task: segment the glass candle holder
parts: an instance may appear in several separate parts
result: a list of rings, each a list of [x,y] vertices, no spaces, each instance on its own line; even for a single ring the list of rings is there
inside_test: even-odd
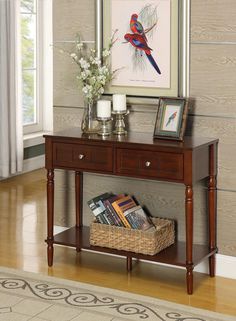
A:
[[[112,119],[110,118],[112,117],[97,117],[98,120],[100,124],[100,130],[98,131],[98,135],[102,136],[104,136],[102,137],[111,135],[111,126],[110,124]]]
[[[124,116],[128,114],[128,111],[126,110],[122,110],[124,111],[114,111],[111,113],[115,115],[115,130],[112,132],[116,135],[126,135],[127,133],[126,129],[125,128]]]

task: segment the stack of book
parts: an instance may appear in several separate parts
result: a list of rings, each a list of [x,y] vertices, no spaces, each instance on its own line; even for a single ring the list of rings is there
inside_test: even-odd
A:
[[[88,204],[94,215],[98,223],[110,225],[114,225],[119,227],[123,227],[142,230],[146,230],[154,226],[152,222],[141,206],[136,204],[133,198],[129,195],[125,196],[124,194],[115,195],[111,193],[105,193],[88,201]]]

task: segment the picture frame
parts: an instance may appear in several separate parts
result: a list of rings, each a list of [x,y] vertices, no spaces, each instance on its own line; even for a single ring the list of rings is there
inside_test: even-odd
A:
[[[142,96],[157,97],[162,95],[169,96],[178,96],[178,58],[179,46],[178,42],[179,24],[179,14],[178,0],[103,0],[103,45],[106,47],[114,31],[117,30],[116,35],[116,42],[112,49],[111,56],[111,67],[113,71],[119,69],[106,92],[111,94],[116,93],[125,93],[132,96]],[[145,52],[136,48],[129,42],[124,39],[125,34],[136,35],[128,28],[132,13],[136,13],[140,16],[143,11],[148,5],[153,6],[150,12],[156,8],[157,22],[152,22],[158,24],[150,32],[150,33],[156,28],[155,32],[153,32],[153,38],[148,38],[149,32],[144,35],[149,40],[145,43],[152,48],[151,55],[146,56]],[[147,57],[152,56],[161,73],[159,75],[153,67],[153,62],[149,63]],[[151,28],[154,26],[146,24],[144,28]],[[159,38],[162,40],[155,41]],[[144,24],[143,20],[140,21]],[[118,18],[122,16],[122,19]]]
[[[153,137],[156,138],[174,140],[183,141],[184,136],[186,127],[188,110],[188,100],[183,98],[168,98],[163,97],[159,99],[159,103],[154,131]]]
[[[110,85],[105,91],[104,95],[109,96],[115,93],[122,93],[127,95],[127,102],[132,104],[155,103],[155,98],[162,96],[167,96],[171,97],[180,96],[187,96],[187,92],[189,87],[189,69],[187,65],[189,60],[189,34],[190,0],[101,0],[96,0],[96,48],[99,56],[101,56],[102,49],[107,47],[109,41],[114,31],[114,27],[112,23],[114,16],[119,16],[116,8],[122,7],[124,9],[131,4],[135,6],[134,13],[136,9],[136,2],[141,6],[150,3],[157,3],[158,11],[158,18],[157,20],[159,32],[158,36],[160,35],[164,25],[161,22],[161,13],[169,14],[169,19],[163,19],[169,21],[169,64],[169,86],[162,86],[157,84],[153,87],[153,76],[154,71],[146,58],[147,67],[153,74],[147,79],[136,79],[141,86],[135,84],[135,79],[130,79],[129,83],[124,82],[122,86],[122,81],[118,84],[112,81]],[[130,50],[135,49],[129,44],[122,44],[124,33],[123,33],[120,40],[120,46]],[[170,10],[161,9],[159,3],[170,3]],[[129,25],[130,14],[127,8],[126,28]],[[161,63],[160,69],[164,67],[162,62],[158,61],[159,57],[154,56],[158,63]],[[168,57],[168,53],[162,50],[162,60],[164,56]],[[119,21],[124,21],[124,14]],[[122,57],[118,51],[118,58]],[[113,60],[113,52],[110,60]],[[140,13],[139,8],[136,12]],[[164,35],[166,38],[166,31]],[[124,54],[125,60],[126,55]],[[116,43],[114,47],[118,44]]]

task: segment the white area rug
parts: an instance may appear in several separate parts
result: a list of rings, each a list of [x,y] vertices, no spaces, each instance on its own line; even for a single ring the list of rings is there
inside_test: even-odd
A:
[[[197,309],[153,298],[120,291],[62,279],[0,267],[0,321],[70,321],[122,321],[126,320],[169,321],[236,321],[236,316],[232,317],[212,312],[205,310]]]

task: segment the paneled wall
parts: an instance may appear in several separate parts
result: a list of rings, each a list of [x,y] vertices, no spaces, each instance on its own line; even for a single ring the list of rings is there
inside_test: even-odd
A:
[[[218,183],[218,239],[219,253],[229,255],[236,256],[236,132],[236,0],[191,0],[191,54],[190,95],[194,101],[188,121],[188,134],[200,136],[219,138]],[[85,40],[95,40],[95,5],[94,0],[54,0],[54,39],[55,43],[54,58],[54,125],[56,130],[80,125],[83,103],[83,98],[75,80],[76,72],[76,67],[65,54],[61,54],[56,47],[69,51],[72,45],[69,41],[73,39],[78,30]],[[102,192],[111,191],[115,193],[124,192],[133,194],[141,204],[146,206],[153,215],[175,218],[178,222],[178,235],[179,239],[184,239],[184,205],[183,201],[184,193],[184,187],[172,184],[122,178],[115,178],[86,174],[84,192],[84,223],[88,225],[92,217],[86,204],[88,199]],[[56,172],[56,223],[60,225],[74,225],[74,178],[72,173]],[[129,118],[129,127],[131,131],[138,131],[147,132],[152,135],[156,112],[156,106],[132,106]],[[205,205],[206,190],[203,183],[195,188],[195,241],[201,243],[207,240]]]
[[[190,94],[195,100],[195,104],[192,111],[193,131],[193,135],[216,137],[220,139],[219,147],[218,198],[218,235],[219,253],[236,256],[236,236],[235,232],[236,224],[236,208],[235,204],[236,194],[236,125],[236,26],[236,1],[232,0],[192,0],[191,15],[191,81]]]

